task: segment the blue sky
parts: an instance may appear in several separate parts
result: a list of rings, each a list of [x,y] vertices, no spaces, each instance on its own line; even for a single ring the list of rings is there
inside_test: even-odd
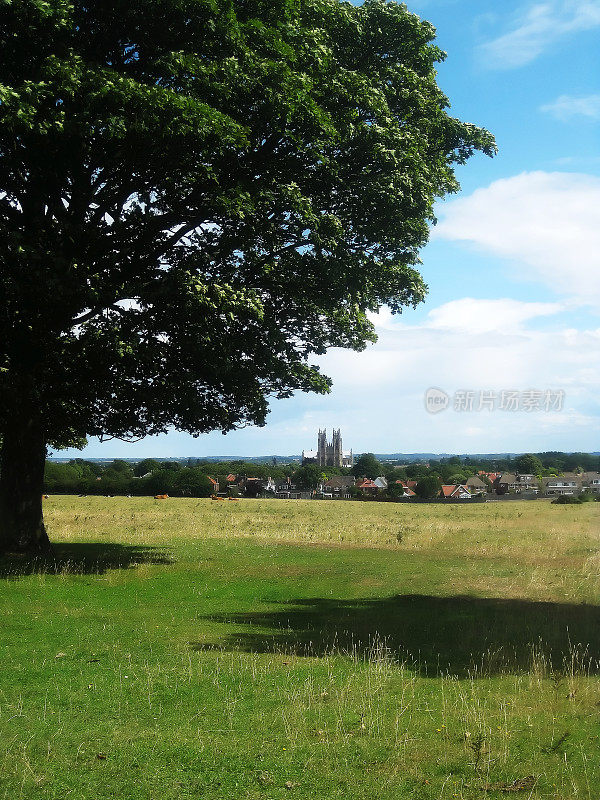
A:
[[[550,0],[539,2],[475,0],[420,0],[407,6],[437,27],[439,44],[449,55],[439,69],[439,83],[450,98],[453,115],[488,128],[495,134],[501,153],[493,160],[478,155],[458,171],[462,192],[439,203],[437,227],[422,255],[422,271],[431,291],[419,309],[391,318],[384,308],[376,320],[379,342],[362,353],[331,351],[320,362],[335,384],[327,397],[303,395],[274,403],[266,427],[193,437],[175,432],[133,443],[91,441],[82,454],[93,457],[293,454],[315,445],[317,427],[341,427],[345,447],[378,452],[483,452],[559,450],[600,450],[600,41],[600,0]],[[563,409],[551,411],[456,411],[451,407],[436,416],[426,413],[423,396],[429,386],[440,387],[452,397],[456,391],[564,390]]]

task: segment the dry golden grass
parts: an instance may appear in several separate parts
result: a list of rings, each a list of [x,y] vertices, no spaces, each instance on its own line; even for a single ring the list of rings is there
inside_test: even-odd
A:
[[[155,547],[170,546],[185,560],[203,540],[254,541],[259,544],[302,545],[348,549],[359,548],[386,550],[428,559],[443,568],[444,582],[455,591],[499,597],[529,597],[541,600],[563,599],[595,602],[600,590],[600,503],[588,503],[578,506],[555,506],[546,500],[463,505],[382,503],[341,501],[264,500],[214,501],[207,499],[174,499],[159,501],[149,498],[54,496],[45,501],[45,514],[52,541],[63,543],[98,542]],[[356,579],[366,588],[378,585],[378,575],[362,575]]]
[[[416,552],[456,553],[469,557],[508,557],[535,564],[589,562],[589,570],[597,563],[600,538],[600,504],[589,503],[578,506],[553,506],[546,500],[465,505],[376,503],[344,501],[262,500],[214,501],[207,499],[171,499],[159,501],[148,498],[122,498],[54,496],[45,501],[45,514],[51,536],[55,541],[84,540],[109,535],[114,542],[156,543],[212,537],[222,539],[249,537],[271,541],[383,548]]]

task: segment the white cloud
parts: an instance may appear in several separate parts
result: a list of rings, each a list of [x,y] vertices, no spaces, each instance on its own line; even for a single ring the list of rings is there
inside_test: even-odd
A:
[[[593,367],[600,362],[600,330],[579,331],[562,325],[559,317],[542,331],[533,324],[538,317],[561,313],[563,306],[551,303],[528,303],[507,298],[496,300],[462,298],[432,309],[423,323],[407,324],[396,317],[394,323],[382,314],[383,326],[378,325],[379,342],[362,353],[338,350],[331,351],[321,360],[323,370],[334,379],[333,395],[315,401],[313,420],[326,419],[342,426],[343,431],[353,431],[355,450],[456,452],[531,451],[550,449],[599,449],[598,428],[600,373]],[[432,417],[424,409],[424,392],[433,385],[453,394],[456,390],[565,390],[565,411],[553,413],[457,412],[450,410]]]
[[[541,282],[572,301],[600,307],[600,178],[578,173],[562,173],[531,172],[496,181],[486,188],[478,189],[470,196],[452,201],[439,209],[441,221],[432,232],[432,237],[471,243],[490,254],[506,258],[518,263],[523,278]]]
[[[321,359],[324,372],[333,378],[335,393],[350,391],[355,395],[367,395],[384,390],[395,396],[420,396],[429,385],[455,389],[481,388],[500,389],[539,387],[547,388],[555,383],[557,373],[574,385],[594,383],[600,387],[600,376],[590,375],[587,371],[594,358],[600,359],[600,336],[569,330],[539,331],[524,324],[542,315],[557,314],[562,308],[559,304],[529,303],[509,299],[487,300],[463,298],[433,309],[422,324],[408,325],[401,322],[378,329],[378,343],[359,354],[344,350],[333,350]]]
[[[516,68],[530,63],[559,40],[571,34],[591,29],[600,26],[600,0],[549,0],[548,2],[536,3],[521,11],[510,30],[506,33],[480,46],[480,53],[488,66],[499,68]]]
[[[432,328],[460,331],[475,334],[493,332],[519,332],[523,323],[537,317],[557,314],[562,310],[562,306],[556,303],[524,302],[505,298],[489,300],[464,298],[449,302],[432,310],[428,315],[429,323]]]
[[[416,326],[421,329],[450,331],[475,334],[491,332],[511,332],[516,335],[520,330],[523,323],[538,317],[557,314],[565,307],[559,303],[525,302],[508,298],[488,299],[479,299],[465,297],[457,300],[453,300],[432,309],[428,314],[425,326]],[[399,331],[399,318],[384,305],[377,314],[368,314],[380,335],[385,331]]]
[[[548,113],[561,120],[567,120],[573,117],[585,117],[591,119],[600,119],[600,93],[581,97],[566,95],[559,96],[554,102],[539,107],[541,111]]]

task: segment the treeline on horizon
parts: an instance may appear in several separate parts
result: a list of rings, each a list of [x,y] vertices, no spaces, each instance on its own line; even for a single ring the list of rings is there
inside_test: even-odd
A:
[[[220,492],[227,491],[227,476],[232,475],[264,479],[270,477],[277,483],[289,481],[299,489],[312,490],[324,479],[337,475],[352,475],[371,478],[382,476],[390,482],[435,477],[440,484],[461,483],[480,471],[493,472],[518,472],[542,477],[580,471],[600,471],[600,456],[587,453],[574,453],[547,452],[491,459],[458,456],[405,465],[380,461],[370,452],[358,457],[353,468],[321,467],[315,464],[302,466],[295,462],[285,464],[248,462],[241,460],[218,462],[190,458],[180,461],[147,458],[137,462],[116,459],[111,462],[101,463],[78,458],[66,462],[46,461],[44,492],[60,494],[153,496],[157,494],[168,494],[175,497],[208,497],[216,490],[209,477],[219,482]]]

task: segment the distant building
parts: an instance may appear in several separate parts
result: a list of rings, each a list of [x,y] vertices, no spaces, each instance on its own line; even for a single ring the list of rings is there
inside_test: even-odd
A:
[[[471,494],[483,494],[487,492],[487,485],[480,477],[476,476],[470,476],[463,485],[466,487]]]
[[[342,467],[353,467],[353,454],[352,450],[344,451],[342,443],[341,431],[333,429],[333,435],[332,442],[327,441],[326,429],[319,430],[318,437],[317,450],[304,450],[302,454],[302,464],[304,465],[313,463],[323,467],[329,466]]]
[[[464,485],[442,485],[439,496],[445,499],[471,499],[472,495]]]
[[[336,475],[321,484],[320,489],[321,493],[326,496],[337,497],[342,497],[346,498],[350,497],[350,490],[355,484],[355,478],[352,476],[342,476]]]
[[[321,487],[323,491],[327,491],[335,493],[338,492],[343,492],[349,489],[355,485],[355,478],[352,476],[346,476],[334,475],[333,477],[323,483]]]
[[[380,488],[375,481],[367,478],[362,478],[356,483],[356,487],[364,494],[369,495],[376,495],[380,490]]]

